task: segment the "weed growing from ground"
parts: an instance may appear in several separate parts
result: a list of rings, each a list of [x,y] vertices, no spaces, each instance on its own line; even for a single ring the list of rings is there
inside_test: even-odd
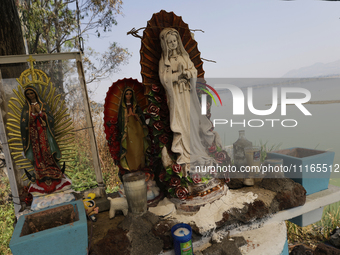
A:
[[[0,254],[6,255],[11,253],[9,246],[9,243],[11,239],[12,234],[14,230],[14,226],[13,225],[15,220],[14,207],[12,202],[8,201],[9,195],[10,194],[11,194],[9,183],[9,181],[7,177],[1,177],[0,192]]]

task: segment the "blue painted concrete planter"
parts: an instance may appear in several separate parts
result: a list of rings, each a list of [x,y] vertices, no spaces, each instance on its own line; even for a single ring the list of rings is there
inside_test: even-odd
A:
[[[288,243],[287,239],[284,245],[283,249],[280,255],[289,255]]]
[[[21,216],[14,230],[10,244],[11,251],[14,255],[29,254],[41,255],[52,254],[67,254],[82,255],[87,254],[88,241],[87,222],[85,211],[82,200],[67,203],[36,212]],[[45,230],[44,225],[51,227]],[[52,227],[55,221],[56,227]],[[41,227],[43,230],[37,232]]]
[[[283,159],[283,163],[285,171],[285,177],[290,178],[299,183],[306,189],[308,195],[328,188],[329,180],[331,173],[333,169],[334,152],[301,148],[296,147],[267,153],[267,157],[270,159],[277,158]]]

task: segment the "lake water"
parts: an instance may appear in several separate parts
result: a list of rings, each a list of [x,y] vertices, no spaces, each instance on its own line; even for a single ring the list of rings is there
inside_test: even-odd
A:
[[[295,147],[299,147],[322,150],[335,151],[335,156],[334,163],[340,164],[340,103],[328,104],[304,104],[304,107],[313,115],[309,116],[305,116],[300,109],[294,105],[287,105],[287,112],[286,116],[281,116],[280,93],[282,87],[288,88],[297,87],[306,89],[311,92],[311,97],[310,101],[335,100],[340,100],[340,83],[338,78],[328,79],[312,79],[308,81],[294,80],[270,79],[207,79],[207,84],[233,84],[241,87],[245,97],[245,114],[241,116],[233,115],[233,102],[232,95],[229,90],[219,91],[223,105],[216,107],[213,103],[211,120],[216,119],[225,119],[229,122],[225,124],[216,125],[215,130],[220,134],[223,145],[232,145],[238,138],[238,131],[244,128],[247,139],[253,142],[253,144],[267,143],[268,147],[280,145],[280,149]],[[253,86],[254,108],[260,110],[265,110],[271,108],[272,98],[272,91],[273,87],[278,88],[279,99],[277,108],[275,112],[267,116],[258,116],[253,114],[248,110],[247,103],[247,86]],[[280,122],[286,119],[294,119],[298,124],[294,127],[283,127]],[[293,93],[286,96],[289,98],[302,98],[306,95]],[[257,119],[257,121],[251,121],[250,125],[261,126],[261,119],[264,124],[262,127],[249,127],[248,120]],[[267,119],[278,119],[281,121],[274,121],[274,127],[272,127],[272,121],[264,121]],[[294,121],[286,121],[283,125],[295,125]],[[231,121],[241,123],[231,125]],[[245,128],[242,122],[245,120]]]

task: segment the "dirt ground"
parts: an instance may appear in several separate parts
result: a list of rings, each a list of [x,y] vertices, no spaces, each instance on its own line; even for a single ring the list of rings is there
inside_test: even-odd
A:
[[[103,239],[106,235],[109,229],[117,229],[118,224],[124,219],[124,215],[116,215],[113,219],[109,219],[109,211],[105,211],[100,213],[96,216],[97,220],[96,222],[91,222],[93,221],[88,220],[88,230],[89,242],[92,246],[98,242],[98,241]]]

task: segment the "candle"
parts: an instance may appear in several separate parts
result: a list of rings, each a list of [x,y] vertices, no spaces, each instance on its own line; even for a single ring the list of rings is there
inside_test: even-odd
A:
[[[127,174],[123,176],[124,185],[124,189],[128,204],[130,212],[136,214],[141,214],[146,212],[147,210],[147,187],[145,181],[145,174],[140,172],[137,172],[133,173]]]

